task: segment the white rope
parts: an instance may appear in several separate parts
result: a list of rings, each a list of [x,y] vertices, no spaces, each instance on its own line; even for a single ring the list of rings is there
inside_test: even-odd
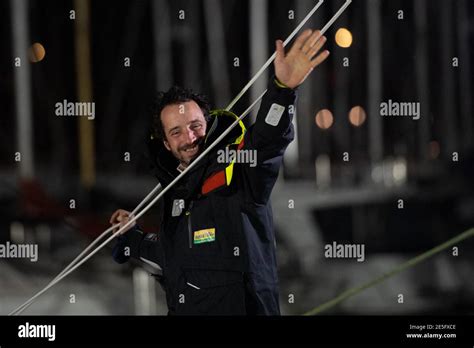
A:
[[[242,114],[239,118],[235,120],[231,126],[227,129],[204,151],[182,172],[165,188],[141,211],[136,216],[135,214],[151,197],[162,186],[159,184],[148,194],[132,212],[133,218],[129,221],[98,247],[80,261],[77,261],[84,255],[96,244],[109,233],[121,224],[116,224],[105,231],[97,238],[79,255],[60,273],[44,288],[23,304],[8,315],[17,315],[22,312],[40,296],[49,289],[74,271],[99,251],[113,239],[126,231],[129,225],[133,224],[145,213],[170,189],[211,150],[241,121],[262,98],[267,93],[266,89]],[[249,82],[226,108],[227,111],[231,109],[243,95],[260,76],[267,67],[272,63],[276,56],[276,51],[273,54]],[[320,0],[284,42],[285,47],[301,28],[324,2],[324,0]],[[318,39],[323,35],[344,11],[353,0],[347,0],[345,3],[323,28],[320,32]]]
[[[225,110],[230,111],[237,102],[243,95],[254,83],[260,76],[264,71],[273,61],[276,57],[276,52],[274,52],[270,58],[266,62],[253,77],[247,84],[231,102]],[[319,0],[319,1],[301,22],[288,37],[284,42],[283,45],[285,47],[310,18],[317,10],[323,4],[324,0]]]
[[[70,263],[67,267],[56,276],[48,285],[52,286],[57,282],[59,277],[66,273],[69,269],[77,263],[79,259],[85,255],[88,251],[108,234],[116,228],[120,226],[120,224],[117,224],[110,227],[106,230],[98,237]],[[40,293],[37,293],[27,301],[13,311],[8,314],[11,315],[17,315],[25,310],[33,303],[35,299],[41,295]],[[131,214],[135,214],[161,187],[161,184],[158,184],[134,209]]]

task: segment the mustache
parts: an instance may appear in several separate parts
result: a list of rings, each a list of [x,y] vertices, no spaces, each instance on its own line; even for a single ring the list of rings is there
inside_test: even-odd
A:
[[[201,138],[196,140],[193,144],[181,147],[179,150],[181,151],[185,151],[196,146],[199,146],[199,148],[204,141],[204,137]]]

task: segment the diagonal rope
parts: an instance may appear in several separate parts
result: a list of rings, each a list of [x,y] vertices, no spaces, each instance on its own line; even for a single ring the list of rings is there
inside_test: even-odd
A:
[[[116,228],[120,226],[120,224],[117,224],[110,227],[106,230],[93,241],[89,245],[86,249],[81,252],[75,259],[48,284],[52,286],[57,282],[59,278],[73,267],[88,251],[108,234]],[[18,315],[29,307],[40,295],[39,292],[32,297],[20,306],[13,311],[8,314],[10,315]],[[134,209],[131,214],[133,215],[161,188],[161,184],[158,184]]]
[[[303,314],[304,315],[317,315],[335,306],[353,296],[371,287],[376,285],[397,274],[410,268],[427,259],[456,244],[474,236],[474,227],[464,232],[433,248],[401,264],[390,271],[385,273],[378,277],[364,284],[357,286],[345,291],[333,299],[322,304]]]

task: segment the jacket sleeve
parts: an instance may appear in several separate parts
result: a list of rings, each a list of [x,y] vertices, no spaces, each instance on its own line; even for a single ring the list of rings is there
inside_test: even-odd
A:
[[[242,164],[245,189],[254,203],[261,204],[265,204],[268,202],[271,192],[276,181],[283,158],[284,152],[289,144],[294,138],[294,128],[292,122],[297,95],[296,90],[280,86],[277,83],[274,75],[269,81],[267,93],[263,98],[261,104],[255,123],[250,127],[245,136],[243,149],[254,150],[256,154],[256,164]]]
[[[140,251],[140,245],[145,235],[145,234],[140,228],[136,226],[123,235],[121,235],[117,238],[117,242],[113,249],[112,254],[113,258],[117,263],[122,264],[128,261],[131,257],[135,259],[139,259]]]
[[[157,234],[155,233],[144,233],[139,227],[135,227],[125,234],[118,237],[117,242],[113,250],[112,254],[115,261],[121,264],[127,262],[130,258],[152,266],[154,274],[162,274],[163,257],[163,253],[161,244]]]

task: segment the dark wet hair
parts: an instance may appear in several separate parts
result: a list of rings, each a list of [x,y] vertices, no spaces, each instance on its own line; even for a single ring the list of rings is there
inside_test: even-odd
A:
[[[151,136],[155,139],[161,140],[166,139],[161,119],[161,113],[164,108],[169,105],[178,104],[190,101],[196,102],[203,112],[206,122],[209,122],[210,105],[206,96],[201,94],[195,93],[190,89],[186,89],[178,86],[173,86],[166,92],[158,92],[158,93],[152,107],[153,112],[152,117]]]

